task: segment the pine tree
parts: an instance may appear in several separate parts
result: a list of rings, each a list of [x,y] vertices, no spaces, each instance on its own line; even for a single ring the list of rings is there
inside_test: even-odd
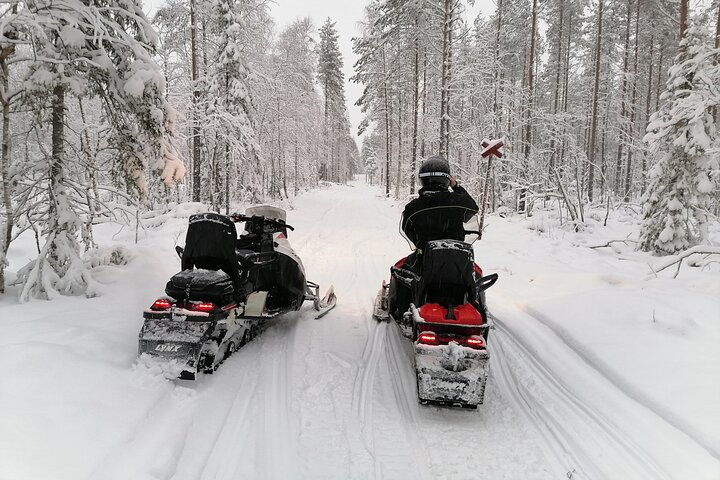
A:
[[[712,156],[709,151],[716,141],[716,132],[710,109],[720,103],[720,70],[713,63],[718,54],[706,29],[697,18],[692,21],[680,46],[680,50],[666,83],[666,89],[661,98],[664,103],[660,111],[652,115],[645,140],[655,149],[662,153],[661,160],[650,170],[650,184],[643,198],[644,212],[640,237],[642,250],[663,254],[674,254],[699,243],[707,242],[707,214],[713,192],[717,191],[720,168],[717,157]]]
[[[325,125],[326,161],[322,167],[321,176],[324,180],[340,181],[337,162],[339,161],[335,152],[337,147],[335,139],[338,132],[340,132],[345,113],[344,76],[342,72],[343,60],[338,45],[338,34],[334,24],[329,17],[320,29],[318,80],[324,96],[324,113]]]

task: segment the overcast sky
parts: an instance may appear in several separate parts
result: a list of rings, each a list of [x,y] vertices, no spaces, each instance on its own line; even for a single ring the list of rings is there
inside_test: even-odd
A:
[[[357,134],[357,128],[363,116],[359,108],[353,105],[362,93],[362,86],[352,83],[348,80],[353,74],[353,66],[356,60],[352,50],[351,38],[360,35],[361,31],[360,22],[364,19],[364,9],[368,1],[325,0],[269,0],[271,15],[275,19],[277,33],[281,31],[290,23],[297,18],[309,16],[318,29],[328,17],[336,23],[336,28],[339,34],[339,45],[343,57],[346,82],[346,95],[348,109],[353,130],[353,134]],[[470,24],[478,13],[482,12],[486,15],[492,14],[495,9],[495,0],[475,0],[475,5],[468,9],[467,15]],[[146,11],[152,12],[156,7],[163,4],[164,0],[145,0]]]

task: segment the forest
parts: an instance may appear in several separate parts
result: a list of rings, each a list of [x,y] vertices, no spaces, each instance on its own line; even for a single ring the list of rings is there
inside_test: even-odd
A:
[[[381,184],[386,195],[402,200],[417,192],[416,173],[420,160],[436,153],[447,157],[455,173],[488,213],[530,215],[539,207],[559,210],[567,228],[582,230],[588,208],[633,209],[643,216],[637,248],[660,255],[677,254],[692,248],[715,253],[706,229],[720,215],[720,147],[716,131],[720,115],[720,3],[659,0],[498,0],[494,14],[468,20],[468,2],[461,0],[372,0],[366,6],[362,34],[353,39],[354,75],[346,80],[338,40],[341,34],[330,17],[318,25],[303,17],[278,30],[265,0],[167,0],[149,15],[141,0],[3,1],[0,7],[0,60],[2,116],[0,235],[0,292],[5,290],[6,255],[14,240],[28,231],[35,235],[36,258],[18,271],[21,301],[58,294],[94,294],[85,253],[95,248],[93,226],[116,221],[137,229],[144,218],[183,202],[201,202],[214,211],[229,213],[235,204],[291,201],[298,193],[330,182],[343,183],[363,172],[368,182]],[[482,140],[500,138],[506,144],[503,158],[481,158]],[[360,104],[365,117],[357,132],[350,126],[348,103]],[[346,98],[345,81],[358,82],[365,89],[360,99]]]

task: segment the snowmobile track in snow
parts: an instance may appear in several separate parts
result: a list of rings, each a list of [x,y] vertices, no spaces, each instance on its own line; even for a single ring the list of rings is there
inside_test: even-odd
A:
[[[491,366],[493,378],[506,398],[534,424],[544,438],[551,454],[567,473],[568,478],[593,479],[616,478],[651,479],[655,480],[671,478],[641,447],[607,416],[589,406],[546,366],[545,362],[500,320],[496,319],[495,330],[491,335]],[[548,354],[555,354],[548,348]]]
[[[409,343],[401,334],[399,328],[394,328],[386,323],[386,350],[388,358],[391,376],[396,380],[392,382],[394,396],[402,418],[406,437],[415,458],[414,465],[419,468],[420,478],[433,478],[428,462],[429,454],[425,441],[421,435],[418,420],[418,410],[419,406],[413,360],[406,352],[408,346],[402,343]],[[408,376],[404,371],[409,364],[412,368],[412,374]]]

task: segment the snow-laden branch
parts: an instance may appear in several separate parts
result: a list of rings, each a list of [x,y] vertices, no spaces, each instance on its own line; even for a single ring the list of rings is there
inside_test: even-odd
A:
[[[684,259],[696,254],[709,256],[714,255],[720,255],[720,247],[704,245],[698,245],[685,250],[658,263],[650,266],[651,270],[656,274],[674,265],[677,265],[677,269],[673,277],[674,279],[678,276],[682,262]]]

